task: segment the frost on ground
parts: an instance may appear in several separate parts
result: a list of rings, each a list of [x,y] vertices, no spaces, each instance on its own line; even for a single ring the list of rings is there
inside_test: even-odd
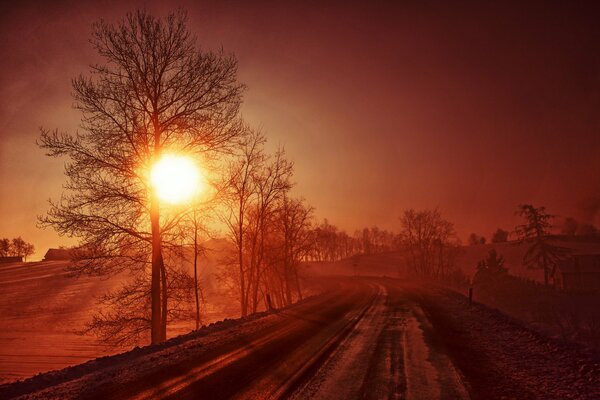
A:
[[[45,399],[50,398],[80,398],[83,393],[94,393],[96,388],[119,381],[126,382],[148,374],[155,370],[167,369],[171,365],[193,357],[215,346],[217,342],[232,340],[239,335],[247,335],[269,323],[276,316],[269,316],[262,318],[266,314],[262,313],[242,319],[221,321],[197,331],[171,339],[161,344],[139,348],[117,355],[98,358],[82,364],[60,370],[37,375],[31,378],[11,384],[0,386],[0,398],[10,398],[24,395],[27,398]]]
[[[65,269],[69,262],[61,261],[18,263],[0,266],[0,326],[0,383],[33,375],[33,374],[80,363],[96,357],[121,351],[125,349],[108,349],[92,337],[77,335],[74,331],[81,330],[90,319],[90,313],[94,309],[97,297],[114,288],[119,283],[115,279],[83,278],[79,279],[71,278]]]
[[[118,289],[124,282],[120,276],[102,277],[73,277],[64,269],[69,266],[70,261],[48,261],[46,262],[14,263],[0,265],[0,377],[0,384],[29,377],[35,374],[78,364],[98,357],[122,352],[132,347],[108,347],[93,336],[79,334],[90,320],[93,313],[98,311],[97,298],[109,291]],[[218,292],[212,285],[204,292],[207,302],[201,310],[204,324],[239,315],[237,304],[228,296]],[[193,330],[194,321],[184,321],[175,326],[170,326],[168,332],[169,338]],[[203,267],[202,280],[203,284],[209,283],[210,273],[206,266],[210,260],[204,258],[201,260]]]
[[[463,296],[444,290],[440,290],[433,292],[421,291],[415,298],[421,304],[438,335],[434,340],[439,340],[447,349],[455,364],[468,379],[473,397],[484,399],[582,399],[600,399],[600,355],[592,350],[573,344],[547,338],[529,329],[519,322],[497,311],[478,304],[469,305]]]
[[[387,295],[385,287],[379,285],[377,296],[375,300],[366,311],[365,315],[360,319],[349,334],[337,347],[327,360],[304,386],[293,395],[291,399],[312,399],[355,398],[359,397],[363,380],[366,375],[377,344],[378,339],[384,327],[386,320],[386,303]],[[384,372],[385,380],[389,382],[392,377]]]
[[[374,302],[351,332],[313,376],[294,393],[291,399],[406,399],[410,400],[425,399],[469,399],[469,395],[453,365],[441,347],[426,341],[425,336],[431,329],[431,325],[418,305],[406,297],[406,291],[400,290],[389,282],[378,282],[378,294]]]
[[[600,356],[575,345],[548,339],[499,312],[478,304],[469,306],[464,297],[448,290],[419,288],[397,279],[334,279],[340,287],[275,313],[263,313],[239,320],[228,320],[170,340],[164,343],[94,360],[81,365],[40,375],[22,382],[0,387],[0,399],[23,395],[27,398],[128,398],[140,394],[156,398],[157,393],[179,398],[197,398],[200,393],[218,393],[209,398],[262,398],[267,393],[292,393],[279,390],[287,385],[297,398],[304,398],[489,399],[600,399]],[[336,332],[345,332],[323,359],[310,356],[338,336]],[[308,374],[294,375],[303,370]]]

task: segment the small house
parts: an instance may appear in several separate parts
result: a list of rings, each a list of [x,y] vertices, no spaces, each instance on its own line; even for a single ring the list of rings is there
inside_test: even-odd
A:
[[[72,249],[64,248],[60,248],[56,249],[50,248],[46,253],[44,257],[43,261],[72,260],[73,256],[73,251]]]
[[[600,254],[579,254],[575,253],[570,255],[566,258],[558,263],[554,276],[554,283],[556,288],[569,291],[600,291]]]

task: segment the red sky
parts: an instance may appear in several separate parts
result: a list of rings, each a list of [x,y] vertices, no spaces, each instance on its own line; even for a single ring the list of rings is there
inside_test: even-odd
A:
[[[40,252],[65,242],[53,232],[36,229],[36,216],[46,211],[46,199],[59,197],[64,180],[61,161],[48,159],[35,145],[40,126],[74,132],[80,115],[71,108],[70,79],[85,72],[96,57],[88,43],[91,23],[100,18],[114,20],[130,10],[143,6],[159,14],[179,5],[189,10],[190,29],[197,34],[200,46],[235,53],[239,61],[239,79],[248,85],[243,111],[246,120],[266,131],[272,146],[283,143],[296,166],[297,192],[316,207],[319,218],[325,217],[350,233],[367,224],[398,230],[397,216],[406,208],[438,208],[455,224],[463,240],[471,231],[489,236],[496,227],[511,229],[516,223],[513,213],[519,203],[534,202],[559,215],[598,220],[595,210],[600,201],[600,37],[599,10],[593,3],[543,2],[527,5],[505,1],[494,4],[405,1],[392,6],[382,2],[253,2],[236,1],[108,2],[62,1],[52,5],[25,1],[2,10],[0,55],[0,237],[22,236],[34,243]]]

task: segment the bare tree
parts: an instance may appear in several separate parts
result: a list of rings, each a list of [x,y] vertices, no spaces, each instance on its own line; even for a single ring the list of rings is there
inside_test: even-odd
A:
[[[170,233],[183,217],[181,212],[162,208],[157,194],[148,183],[149,168],[165,153],[182,152],[200,157],[205,157],[228,148],[242,133],[237,117],[244,86],[236,81],[237,62],[233,56],[197,50],[195,39],[186,27],[185,12],[172,13],[163,19],[155,18],[144,10],[129,14],[115,25],[102,20],[93,26],[92,44],[105,63],[92,66],[90,77],[81,76],[73,81],[76,108],[82,112],[82,131],[74,135],[42,130],[40,143],[50,156],[67,156],[70,160],[66,165],[68,193],[57,202],[52,202],[47,216],[41,218],[41,225],[54,227],[60,234],[77,237],[85,250],[86,261],[77,264],[78,272],[102,274],[112,273],[127,269],[142,274],[146,265],[150,265],[149,286],[151,342],[156,343],[166,338],[168,284],[163,257],[163,245],[170,240]]]
[[[292,289],[295,285],[299,301],[303,298],[300,283],[298,267],[301,259],[309,253],[311,248],[310,234],[310,230],[313,208],[306,205],[302,199],[290,199],[288,196],[284,195],[278,208],[276,218],[278,231],[282,238],[283,244],[283,272],[285,287],[285,297],[287,305],[292,303]]]
[[[400,219],[402,226],[401,237],[408,256],[408,261],[414,272],[420,275],[432,277],[445,274],[450,268],[456,252],[457,243],[453,224],[443,218],[438,210],[430,210],[416,211],[411,209],[406,211]]]
[[[489,290],[488,287],[492,285],[498,284],[498,281],[501,280],[507,276],[508,272],[507,268],[504,267],[504,258],[497,253],[495,249],[491,249],[486,257],[477,263],[477,270],[473,278],[473,284],[484,291]]]
[[[252,311],[256,313],[260,297],[261,282],[264,271],[265,250],[268,244],[268,231],[273,228],[269,224],[277,211],[278,203],[292,187],[291,180],[293,172],[293,164],[287,160],[283,149],[278,149],[274,155],[266,159],[264,165],[254,177],[256,183],[257,195],[253,214],[255,218],[251,219],[248,232],[251,237],[249,250],[250,254],[250,273],[252,286],[251,291]]]
[[[225,196],[225,211],[222,218],[228,227],[229,236],[236,249],[236,257],[228,259],[228,266],[236,268],[236,273],[230,276],[239,295],[242,317],[257,310],[261,297],[262,282],[267,265],[266,248],[271,245],[269,235],[272,228],[272,218],[277,209],[277,204],[291,187],[290,179],[293,172],[293,165],[286,160],[284,151],[280,149],[273,156],[265,155],[263,148],[265,141],[264,137],[260,132],[250,131],[246,141],[240,146],[239,157],[229,165],[229,176],[223,184]]]
[[[551,277],[553,277],[558,261],[564,257],[569,249],[551,244],[548,239],[552,226],[551,221],[555,216],[547,213],[545,207],[535,207],[529,204],[522,204],[519,208],[516,214],[525,218],[525,223],[516,227],[515,231],[521,243],[529,242],[531,244],[524,256],[523,263],[529,268],[536,268],[544,270],[544,281],[547,286]]]
[[[23,240],[20,236],[12,239],[12,241],[6,238],[0,240],[0,256],[16,256],[21,257],[26,260],[30,256],[35,253],[35,249],[34,245]]]
[[[10,239],[6,238],[2,238],[4,239],[0,239],[0,256],[4,257],[9,256],[11,249],[11,243]]]
[[[199,244],[198,238],[198,234],[200,229],[200,223],[198,213],[194,208],[192,216],[193,234],[193,255],[194,263],[193,261],[194,269],[194,291],[196,310],[196,330],[198,330],[200,326],[200,299],[199,292],[200,288],[198,278],[198,258],[202,253],[201,248]]]
[[[486,239],[484,236],[480,236],[475,233],[471,233],[469,236],[468,241],[470,246],[484,244],[486,243]]]
[[[200,328],[201,318],[201,304],[204,300],[202,292],[202,286],[199,279],[199,272],[200,266],[199,261],[201,256],[206,254],[206,249],[201,242],[201,237],[211,237],[208,227],[208,223],[212,212],[214,212],[215,198],[212,198],[204,202],[197,201],[192,205],[187,217],[181,227],[182,245],[181,258],[183,263],[190,262],[189,258],[190,251],[185,251],[188,247],[191,252],[191,263],[193,266],[194,292],[196,330]]]
[[[254,177],[258,172],[265,160],[263,149],[265,139],[261,132],[247,129],[248,133],[246,139],[240,144],[237,157],[229,164],[227,175],[221,186],[224,197],[224,212],[221,219],[227,226],[230,239],[236,250],[236,256],[226,262],[230,265],[235,265],[238,270],[230,276],[234,286],[238,291],[242,317],[248,315],[249,270],[245,253],[246,243],[246,231],[248,223],[249,214],[257,192],[256,183]]]
[[[509,232],[503,229],[499,228],[491,235],[491,242],[494,243],[499,243],[508,242]]]
[[[125,283],[118,289],[107,293],[99,298],[99,311],[94,313],[90,322],[86,326],[82,333],[93,334],[106,344],[115,346],[136,345],[148,337],[148,328],[151,322],[151,300],[148,274],[136,274],[134,278]],[[170,264],[167,260],[174,261],[179,258],[179,254],[171,256],[166,255],[164,267],[169,305],[165,315],[167,323],[190,320],[194,318],[194,312],[191,300],[193,295],[194,281],[187,271]]]

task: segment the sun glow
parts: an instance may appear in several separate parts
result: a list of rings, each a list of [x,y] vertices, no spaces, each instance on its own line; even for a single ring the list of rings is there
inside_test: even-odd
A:
[[[194,160],[187,156],[173,155],[168,154],[162,156],[160,160],[152,167],[150,177],[151,183],[159,198],[167,203],[176,204],[183,203],[190,200],[199,193],[203,188],[204,184],[202,175]]]

